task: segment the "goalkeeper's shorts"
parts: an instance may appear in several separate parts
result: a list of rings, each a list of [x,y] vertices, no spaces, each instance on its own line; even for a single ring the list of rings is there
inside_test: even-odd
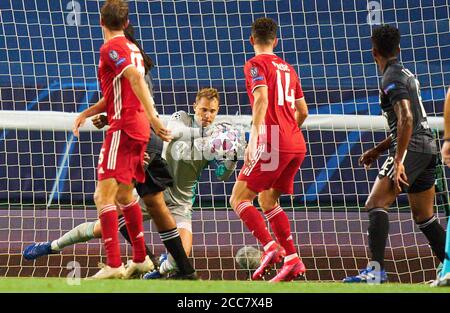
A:
[[[263,153],[257,153],[256,162],[251,166],[244,165],[241,170],[238,179],[239,180],[247,182],[247,187],[251,190],[257,193],[273,188],[285,194],[292,194],[295,175],[298,171],[305,157],[305,153],[291,153],[280,152],[270,154],[270,158],[266,157],[263,157]],[[258,151],[263,151],[264,149],[263,145],[259,145]]]

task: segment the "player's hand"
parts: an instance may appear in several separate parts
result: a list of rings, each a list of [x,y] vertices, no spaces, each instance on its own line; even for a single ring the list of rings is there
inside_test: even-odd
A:
[[[73,126],[72,130],[74,135],[77,137],[79,137],[79,128],[84,125],[86,118],[83,113],[80,113],[75,120]]]
[[[394,161],[394,168],[393,177],[394,185],[397,191],[400,192],[402,191],[401,184],[403,184],[407,186],[409,186],[406,175],[404,166],[402,162]]]
[[[359,159],[359,166],[364,165],[365,169],[369,169],[373,162],[377,160],[381,154],[374,148],[371,149],[363,153]]]
[[[159,136],[163,141],[170,142],[173,138],[170,131],[166,128],[165,128],[163,124],[159,118],[155,118],[151,123],[151,125],[153,129],[157,136]]]
[[[441,152],[442,158],[443,163],[449,167],[450,167],[450,142],[445,140],[442,146]]]
[[[255,137],[251,137],[247,146],[246,151],[245,149],[244,161],[247,166],[252,166],[255,161],[255,159],[257,148],[257,139],[252,139]]]
[[[150,156],[145,150],[144,154],[143,165],[144,163],[144,168],[147,168],[149,164],[150,160]]]
[[[106,115],[99,114],[95,116],[91,119],[91,120],[93,124],[96,128],[101,129],[107,125],[108,123]]]

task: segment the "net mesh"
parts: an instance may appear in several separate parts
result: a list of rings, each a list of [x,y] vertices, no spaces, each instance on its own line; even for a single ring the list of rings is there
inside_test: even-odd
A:
[[[157,110],[164,115],[179,110],[191,112],[197,89],[210,86],[220,89],[222,101],[219,114],[238,115],[250,114],[242,70],[244,62],[253,55],[248,39],[252,21],[261,15],[273,18],[280,24],[277,54],[297,68],[311,115],[336,114],[346,116],[380,116],[378,101],[378,72],[371,56],[370,36],[372,27],[367,21],[390,23],[398,26],[402,34],[401,60],[417,77],[421,84],[423,102],[429,116],[441,116],[445,89],[450,83],[450,57],[449,4],[447,0],[376,1],[322,1],[130,1],[130,21],[135,26],[137,38],[157,65],[153,72]],[[82,222],[97,218],[92,199],[95,183],[95,167],[103,136],[102,132],[84,131],[78,141],[69,131],[45,130],[46,121],[42,120],[43,129],[0,128],[0,276],[65,276],[67,262],[75,260],[80,263],[83,275],[92,274],[103,253],[98,240],[65,249],[62,254],[29,262],[21,258],[21,251],[28,243],[53,239]],[[63,1],[12,0],[0,2],[0,110],[78,112],[99,99],[96,71],[102,38],[99,22],[100,1]],[[282,198],[282,203],[291,220],[295,240],[309,270],[305,279],[338,280],[364,266],[367,261],[367,214],[361,211],[377,172],[375,168],[367,172],[356,163],[361,152],[385,138],[386,132],[368,128],[353,130],[310,129],[304,131],[309,153],[296,179],[294,196]],[[246,278],[247,272],[237,270],[232,256],[241,246],[257,244],[226,203],[236,177],[225,183],[215,180],[213,169],[206,169],[200,180],[193,218],[194,246],[192,254],[195,266],[204,278]],[[400,197],[390,212],[391,228],[387,252],[387,269],[393,281],[414,282],[433,279],[436,263],[426,241],[413,222],[404,197]],[[158,254],[163,248],[157,234],[146,224],[146,238]],[[438,196],[437,214],[444,224],[445,179],[440,181],[443,193]],[[123,254],[130,253],[129,248],[122,242]]]

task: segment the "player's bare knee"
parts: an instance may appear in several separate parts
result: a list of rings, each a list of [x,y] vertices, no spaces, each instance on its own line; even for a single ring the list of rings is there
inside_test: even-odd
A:
[[[385,210],[388,210],[389,208],[389,204],[385,203],[385,201],[375,200],[369,198],[366,202],[365,205],[366,212],[367,211],[369,211],[375,208],[381,208]]]
[[[259,194],[258,197],[258,201],[259,205],[263,211],[267,211],[271,209],[277,204],[277,200],[272,199],[269,197],[262,194]]]
[[[238,205],[240,201],[239,200],[236,196],[235,194],[232,194],[229,201],[231,206],[233,210],[236,210],[237,206]]]
[[[430,219],[433,215],[433,213],[425,212],[418,212],[413,210],[412,213],[414,222],[417,224],[423,223],[424,222]]]
[[[133,202],[136,199],[132,196],[134,195],[130,192],[119,192],[116,196],[116,200],[119,204],[123,205],[127,205]]]
[[[96,238],[100,238],[102,237],[101,226],[100,220],[97,220],[95,223],[93,231],[93,233],[95,237]]]

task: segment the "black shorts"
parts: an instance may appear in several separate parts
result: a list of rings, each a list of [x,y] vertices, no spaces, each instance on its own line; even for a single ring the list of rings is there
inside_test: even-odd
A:
[[[168,168],[167,162],[162,158],[160,154],[154,153],[150,153],[150,160],[147,168],[145,172],[146,177],[144,183],[137,183],[136,188],[137,192],[141,198],[148,194],[152,194],[163,191],[168,187],[173,186],[173,178]]]
[[[428,154],[411,151],[407,151],[403,164],[405,168],[407,179],[409,186],[402,185],[402,191],[408,193],[417,193],[430,189],[435,183],[436,161],[436,154]],[[387,176],[392,179],[393,178],[394,162],[394,156],[392,155],[386,159],[379,172],[378,177],[382,178]]]

